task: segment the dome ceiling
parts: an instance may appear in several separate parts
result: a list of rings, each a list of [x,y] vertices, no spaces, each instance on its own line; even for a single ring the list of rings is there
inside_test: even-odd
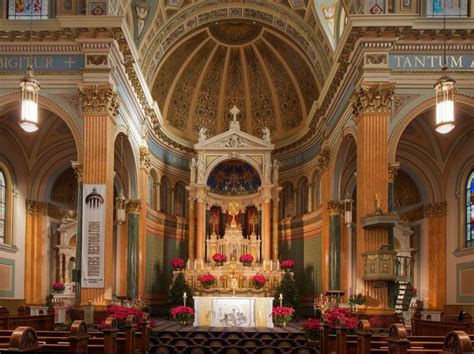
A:
[[[232,117],[228,111],[235,104],[241,111],[238,117],[242,130],[260,137],[262,128],[266,126],[271,130],[273,143],[285,140],[297,133],[307,124],[310,109],[314,101],[318,98],[321,82],[320,77],[297,45],[284,35],[264,26],[250,22],[225,22],[214,24],[193,33],[173,46],[161,62],[152,89],[152,95],[160,106],[165,127],[172,133],[192,143],[197,142],[198,132],[201,127],[207,127],[209,137],[226,130]]]

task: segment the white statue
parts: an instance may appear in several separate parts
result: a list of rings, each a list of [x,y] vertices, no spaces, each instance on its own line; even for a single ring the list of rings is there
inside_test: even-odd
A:
[[[205,127],[201,127],[199,131],[199,142],[202,142],[206,140],[207,138],[207,129]]]
[[[263,127],[262,130],[262,135],[263,133],[262,139],[265,141],[270,143],[271,141],[270,129],[267,127]]]
[[[197,164],[195,159],[193,158],[192,157],[190,168],[190,183],[195,183],[196,181],[196,174]]]
[[[279,174],[279,170],[278,172],[279,166],[278,162],[275,158],[273,164],[273,182],[274,184],[278,184]]]
[[[268,155],[267,157],[266,155],[263,168],[264,172],[264,178],[265,182],[269,182],[271,181],[271,177],[272,165],[271,159]]]
[[[204,182],[203,181],[206,168],[205,160],[203,155],[200,155],[197,162],[197,168],[198,178],[197,182],[200,183]]]

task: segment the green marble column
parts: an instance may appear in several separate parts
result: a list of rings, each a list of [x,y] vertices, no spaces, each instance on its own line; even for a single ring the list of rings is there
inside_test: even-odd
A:
[[[77,214],[76,249],[76,266],[74,271],[73,269],[73,279],[76,283],[75,298],[75,304],[76,306],[80,305],[81,301],[81,271],[82,267],[81,263],[82,259],[82,209],[83,187],[83,167],[79,162],[75,161],[72,164],[78,183],[77,198]]]
[[[340,249],[341,245],[340,238],[340,216],[339,212],[335,213],[330,213],[330,222],[329,245],[329,259],[330,271],[329,284],[330,290],[340,290]]]
[[[133,199],[128,201],[127,205],[128,219],[128,238],[127,281],[127,296],[132,299],[136,297],[138,293],[138,291],[139,253],[139,212],[141,204],[140,200]]]

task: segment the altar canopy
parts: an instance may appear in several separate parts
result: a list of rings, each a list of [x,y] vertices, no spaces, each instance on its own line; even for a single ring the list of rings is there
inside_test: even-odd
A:
[[[191,163],[190,183],[188,187],[190,204],[189,250],[189,260],[185,275],[187,281],[197,295],[236,295],[257,297],[270,296],[279,285],[282,274],[279,267],[278,256],[278,195],[280,188],[277,183],[278,179],[278,161],[271,161],[271,154],[274,148],[268,128],[263,128],[259,137],[241,131],[238,118],[239,110],[234,106],[230,111],[233,117],[229,124],[229,129],[221,134],[208,138],[206,128],[201,128],[199,135],[199,141],[194,147],[198,155]],[[215,276],[215,282],[210,288],[204,288],[197,278],[205,273]],[[257,274],[263,275],[267,281],[261,289],[255,288],[251,278]],[[224,254],[225,261],[219,264],[212,259],[216,253]],[[251,255],[252,262],[243,264],[240,258],[245,255]]]

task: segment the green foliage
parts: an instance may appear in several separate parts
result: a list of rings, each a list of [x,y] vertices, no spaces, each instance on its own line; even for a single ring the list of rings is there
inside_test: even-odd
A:
[[[168,301],[171,307],[183,305],[183,295],[185,291],[187,295],[186,306],[194,307],[192,290],[187,283],[184,277],[184,272],[179,272],[174,281],[171,287],[168,292]]]
[[[289,271],[285,273],[281,281],[280,285],[276,291],[274,301],[274,307],[279,306],[280,302],[279,298],[281,293],[283,296],[283,300],[282,305],[285,306],[293,307],[297,314],[299,309],[299,294],[294,280]]]

